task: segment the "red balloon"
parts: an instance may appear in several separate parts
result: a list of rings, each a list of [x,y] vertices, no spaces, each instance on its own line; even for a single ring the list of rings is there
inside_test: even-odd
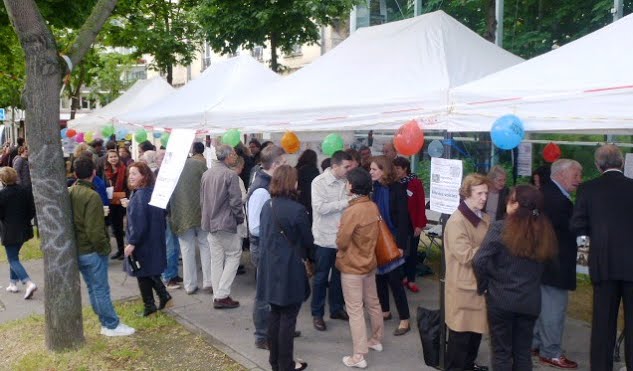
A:
[[[543,157],[545,161],[552,163],[559,159],[561,157],[562,153],[562,152],[559,146],[555,143],[551,142],[551,143],[547,144],[544,149],[543,152]]]
[[[73,137],[77,134],[76,130],[72,129],[68,129],[70,130],[67,130],[66,135],[68,138],[72,138]]]
[[[399,128],[394,137],[394,146],[398,153],[407,156],[411,156],[417,154],[421,149],[424,143],[424,134],[417,121],[418,120],[411,120]]]

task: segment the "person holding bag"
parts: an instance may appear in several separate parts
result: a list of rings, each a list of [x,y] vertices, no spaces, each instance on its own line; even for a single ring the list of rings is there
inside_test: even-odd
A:
[[[106,161],[104,173],[105,180],[108,186],[113,189],[110,205],[110,212],[109,216],[117,245],[117,253],[110,258],[112,259],[123,260],[124,240],[125,235],[123,222],[127,210],[121,204],[121,199],[127,198],[127,181],[126,166],[121,160],[116,150],[108,150],[106,156]]]
[[[406,191],[405,187],[397,181],[392,161],[383,156],[376,156],[371,159],[370,173],[373,184],[373,200],[379,209],[382,219],[381,223],[385,224],[395,239],[398,248],[404,252],[408,251],[409,236],[412,232],[409,218]],[[389,289],[390,287],[398,310],[400,321],[399,325],[394,332],[394,336],[402,336],[411,330],[409,321],[410,315],[408,302],[404,288],[402,284],[403,272],[402,267],[406,259],[402,256],[382,266],[379,264],[376,276],[377,290],[385,321],[392,318],[389,306]]]
[[[257,275],[257,300],[261,300],[270,304],[270,312],[268,322],[268,345],[270,352],[269,361],[273,371],[305,370],[307,363],[293,360],[294,338],[297,317],[303,301],[307,300],[310,294],[310,287],[305,263],[313,241],[308,214],[305,207],[297,201],[297,170],[288,165],[281,165],[274,171],[269,188],[271,199],[266,202],[262,208],[259,236],[260,257]]]
[[[342,216],[336,242],[338,249],[336,260],[336,266],[341,273],[342,288],[348,315],[353,344],[353,355],[344,357],[343,362],[347,367],[367,368],[367,362],[364,357],[369,348],[378,351],[382,351],[382,340],[384,332],[384,324],[376,287],[376,247],[379,231],[379,219],[380,214],[376,206],[369,197],[372,189],[372,180],[368,172],[362,168],[355,168],[347,174],[347,188],[351,198],[349,206],[344,212]],[[369,312],[371,324],[371,339],[367,340],[366,326],[364,312],[364,308]]]

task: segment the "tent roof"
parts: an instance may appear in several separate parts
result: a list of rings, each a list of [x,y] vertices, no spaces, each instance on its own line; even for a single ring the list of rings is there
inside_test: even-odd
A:
[[[633,39],[633,14],[601,29],[552,51],[507,69],[454,89],[451,94],[454,105],[448,118],[458,131],[488,131],[496,118],[511,113],[523,119],[526,130],[533,131],[593,130],[610,131],[633,128]]]
[[[260,89],[281,78],[262,64],[251,57],[246,55],[241,55],[212,65],[208,68],[198,77],[168,96],[143,109],[117,117],[118,121],[141,125],[170,128],[199,128],[205,123],[207,112],[226,99],[233,97],[240,97],[248,92]]]
[[[369,126],[387,128],[426,112],[427,108],[447,104],[447,90],[518,63],[521,59],[487,41],[442,11],[438,11],[402,21],[359,29],[334,49],[300,70],[272,85],[263,92],[233,99],[224,103],[211,112],[210,125],[226,127],[259,127],[263,130],[270,131],[289,129],[300,130],[317,130],[327,128],[341,128],[350,129]]]
[[[150,79],[137,81],[126,91],[120,96],[109,104],[86,115],[68,122],[68,127],[80,131],[97,130],[111,122],[114,117],[118,115],[124,114],[132,110],[145,107],[173,92],[175,90],[161,77],[155,77]]]

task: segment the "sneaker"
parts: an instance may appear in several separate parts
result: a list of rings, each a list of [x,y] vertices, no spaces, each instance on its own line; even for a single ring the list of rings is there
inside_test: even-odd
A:
[[[37,290],[37,286],[32,282],[28,282],[24,297],[25,300],[30,299],[33,295],[33,293]]]
[[[265,339],[257,339],[255,342],[255,347],[259,349],[268,350],[269,350],[268,341]]]
[[[367,368],[367,362],[364,358],[357,362],[354,362],[353,357],[349,356],[344,356],[346,357],[343,357],[342,361],[345,365],[345,366],[353,368]]]
[[[127,336],[131,335],[135,333],[135,329],[128,326],[122,323],[119,323],[117,327],[113,329],[109,329],[105,327],[101,327],[101,334],[105,336],[111,337],[122,336]]]
[[[230,296],[222,299],[214,299],[213,303],[213,307],[216,309],[230,309],[239,307],[239,302],[232,299],[231,300]]]
[[[171,279],[165,284],[166,288],[170,290],[174,289],[178,289],[181,288],[180,282],[179,284],[175,279]]]
[[[19,292],[19,289],[15,283],[10,283],[8,287],[7,285],[6,291],[8,292],[15,293]]]

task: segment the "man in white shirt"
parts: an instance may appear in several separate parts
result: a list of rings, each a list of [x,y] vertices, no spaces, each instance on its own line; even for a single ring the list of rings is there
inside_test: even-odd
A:
[[[313,222],[312,231],[314,236],[315,250],[314,254],[316,263],[311,305],[314,328],[320,331],[327,330],[323,319],[326,293],[327,288],[329,288],[328,300],[330,309],[330,318],[335,319],[348,320],[349,318],[345,311],[340,279],[340,273],[335,266],[337,247],[335,243],[341,216],[348,203],[345,178],[350,167],[352,158],[349,154],[343,151],[336,151],[331,158],[331,166],[313,180],[311,189],[313,216]],[[331,277],[328,284],[331,269]]]

